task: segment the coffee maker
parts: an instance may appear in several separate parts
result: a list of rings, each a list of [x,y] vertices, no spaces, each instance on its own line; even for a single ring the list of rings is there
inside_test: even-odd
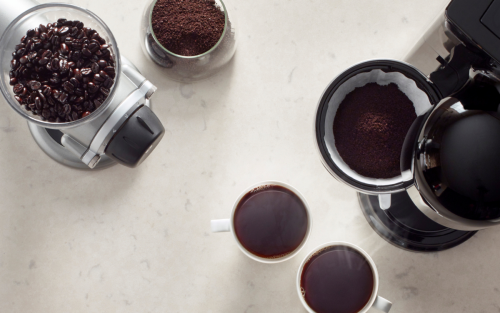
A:
[[[457,246],[472,237],[477,231],[500,223],[500,85],[500,17],[500,0],[452,0],[402,62],[395,60],[374,60],[355,65],[342,73],[325,90],[319,102],[315,123],[316,138],[323,165],[335,178],[357,190],[360,206],[369,224],[380,236],[395,246],[411,251],[428,252],[445,250]],[[331,130],[338,103],[347,92],[368,79],[379,84],[394,82],[405,92],[414,103],[417,116],[406,137],[401,156],[401,176],[386,180],[366,178],[356,174],[346,165],[336,150]]]
[[[59,3],[53,3],[38,5],[34,0],[0,0],[0,57],[0,88],[5,99],[16,112],[28,121],[28,126],[34,139],[42,150],[54,160],[69,167],[80,169],[99,169],[106,168],[118,163],[130,167],[135,167],[142,163],[160,142],[165,132],[163,125],[151,109],[151,97],[156,90],[155,86],[145,78],[131,62],[121,55],[114,37],[107,25],[95,14],[83,8],[74,5]],[[78,20],[97,31],[109,43],[111,54],[115,61],[116,78],[107,98],[93,113],[76,121],[60,123],[51,123],[23,109],[17,102],[9,82],[9,76],[11,55],[19,41],[29,29],[35,28],[39,25],[55,22],[59,18]]]

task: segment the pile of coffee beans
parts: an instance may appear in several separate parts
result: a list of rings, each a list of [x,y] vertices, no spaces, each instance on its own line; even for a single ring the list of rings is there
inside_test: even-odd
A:
[[[72,21],[61,18],[56,23],[42,24],[37,28],[28,30],[12,54],[13,58],[11,62],[10,83],[15,94],[15,99],[28,111],[40,116],[42,120],[57,123],[71,122],[87,116],[97,109],[108,97],[116,76],[115,61],[109,46],[96,30],[86,27],[79,21]]]
[[[215,4],[215,0],[157,0],[152,13],[152,25],[153,31],[159,42],[168,50],[176,54],[186,56],[194,56],[202,54],[206,52],[216,45],[222,35],[225,25],[225,16],[223,11]]]

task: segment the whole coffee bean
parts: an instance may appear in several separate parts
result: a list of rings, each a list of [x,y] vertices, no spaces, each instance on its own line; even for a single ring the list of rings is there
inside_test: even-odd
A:
[[[58,100],[60,95],[60,91],[57,89],[52,89],[52,97],[56,99],[57,100]]]
[[[107,97],[108,95],[109,97],[110,90],[104,87],[101,87],[100,90],[101,93]]]
[[[52,71],[55,71],[59,70],[59,61],[61,61],[57,58],[53,58],[51,62]]]
[[[114,80],[108,77],[104,82],[103,85],[104,87],[109,89],[114,84]]]
[[[74,77],[80,81],[82,80],[83,76],[80,70],[81,69],[76,68],[74,71]]]
[[[69,33],[70,30],[69,27],[65,26],[63,27],[61,27],[58,32],[59,35],[62,36],[63,36]]]
[[[83,112],[81,117],[83,118],[91,114],[92,113],[88,111],[84,111],[86,112]]]
[[[68,81],[63,84],[63,88],[70,94],[74,93],[74,88],[75,88],[73,84],[70,82]]]
[[[77,97],[75,101],[76,104],[82,104],[84,101],[84,97],[80,96],[81,97]],[[80,109],[81,111],[81,108]]]
[[[28,82],[28,86],[34,91],[39,89],[41,87],[41,83],[40,82],[35,80],[32,80]]]
[[[81,74],[85,76],[87,76],[91,74],[92,74],[92,72],[91,68],[82,68],[81,70]]]
[[[33,37],[36,33],[35,29],[29,29],[26,34],[28,37]]]
[[[37,56],[37,52],[35,51],[30,52],[28,55],[27,54],[29,61],[33,61]]]
[[[111,66],[108,66],[104,68],[104,72],[106,72],[110,77],[114,79],[115,77],[116,71],[115,73],[115,68]]]
[[[88,92],[91,93],[96,93],[99,89],[99,87],[94,84],[95,83],[89,82],[87,85]]]
[[[94,42],[93,42],[91,43],[90,43],[88,47],[89,51],[92,51],[90,52],[94,53],[99,50],[100,47],[98,43]]]
[[[42,103],[39,97],[36,97],[34,101],[35,105],[35,106],[38,110],[42,109]]]
[[[105,81],[105,77],[104,79],[100,74],[95,74],[94,77],[94,81],[103,82]]]
[[[50,86],[46,85],[45,84],[42,88],[42,90],[43,94],[47,97],[52,95],[52,90]]]
[[[21,64],[25,64],[29,62],[28,56],[26,55],[25,55],[19,59],[19,61]],[[11,61],[18,61],[14,59],[14,60]]]
[[[98,64],[101,69],[103,69],[107,66],[107,62],[104,60],[100,60],[99,59]]]
[[[75,88],[75,92],[74,90],[75,95],[80,96],[84,96],[85,94],[85,90],[82,88]]]
[[[20,104],[24,103],[23,102],[23,99],[20,97],[16,95],[15,97],[14,95],[15,100]]]
[[[82,50],[82,54],[87,57],[89,57],[93,54],[92,53],[88,48],[83,48]]]
[[[40,23],[39,28],[40,32],[45,33],[49,30],[48,29],[45,25],[41,24]]]
[[[64,43],[60,44],[60,46],[59,53],[63,55],[67,55],[69,53],[69,49],[67,45]]]
[[[24,86],[21,84],[16,84],[13,89],[14,93],[17,94],[21,94],[23,92]]]
[[[59,68],[61,72],[61,73],[65,73],[68,72],[69,68],[68,63],[68,61],[64,59],[60,59],[59,64]]]
[[[11,78],[9,83],[10,83],[11,86],[13,86],[17,84],[17,78]]]
[[[73,54],[72,58],[71,59],[75,61],[76,61],[80,60],[83,56],[83,53],[77,50],[78,51],[74,51]]]
[[[45,57],[43,58],[42,58],[37,62],[41,65],[46,65],[50,60],[49,58]]]
[[[51,58],[52,56],[52,51],[48,50],[47,50],[43,52],[41,56],[43,58]]]
[[[68,81],[76,88],[80,86],[80,85],[79,81],[74,77],[73,77]]]
[[[65,103],[68,99],[68,94],[64,92],[63,91],[60,95],[58,100],[62,103]]]
[[[98,64],[95,62],[93,62],[91,66],[92,71],[94,74],[98,74],[100,72],[100,68]]]

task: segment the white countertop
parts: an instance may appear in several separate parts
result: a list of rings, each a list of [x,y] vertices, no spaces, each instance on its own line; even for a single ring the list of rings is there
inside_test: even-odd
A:
[[[336,181],[323,167],[318,156],[313,135],[313,121],[318,100],[327,84],[344,69],[353,64],[371,58],[401,59],[448,1],[444,0],[271,0],[228,0],[238,18],[239,44],[233,61],[216,76],[195,84],[185,85],[165,79],[161,69],[146,59],[139,45],[139,23],[146,0],[72,0],[77,4],[92,10],[106,22],[114,33],[120,49],[159,89],[154,96],[154,109],[167,130],[165,137],[151,156],[137,170],[118,166],[102,171],[78,171],[61,166],[43,153],[32,139],[25,121],[0,99],[0,309],[1,313],[132,312],[202,312],[209,313],[304,312],[295,291],[295,278],[299,264],[311,249],[326,241],[349,241],[364,248],[377,264],[380,277],[380,295],[392,301],[394,313],[429,312],[449,313],[464,312],[500,312],[499,228],[480,231],[472,239],[453,249],[438,253],[420,254],[403,251],[387,243],[372,230],[359,209],[355,191]],[[307,198],[313,213],[314,227],[306,247],[292,260],[276,265],[261,264],[246,257],[238,248],[230,234],[210,234],[210,219],[228,217],[235,198],[249,185],[268,179],[284,181],[296,187]]]

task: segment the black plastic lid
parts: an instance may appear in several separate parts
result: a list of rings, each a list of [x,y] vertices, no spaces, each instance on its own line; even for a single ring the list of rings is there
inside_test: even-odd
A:
[[[450,23],[461,31],[478,48],[482,50],[498,62],[500,62],[500,0],[453,0],[448,7],[446,11],[446,15]]]
[[[135,167],[141,164],[150,154],[161,140],[165,132],[163,125],[155,114],[146,106],[142,106],[132,114],[128,120],[124,124],[117,132],[108,144],[105,151],[107,156],[121,164],[130,167]]]

